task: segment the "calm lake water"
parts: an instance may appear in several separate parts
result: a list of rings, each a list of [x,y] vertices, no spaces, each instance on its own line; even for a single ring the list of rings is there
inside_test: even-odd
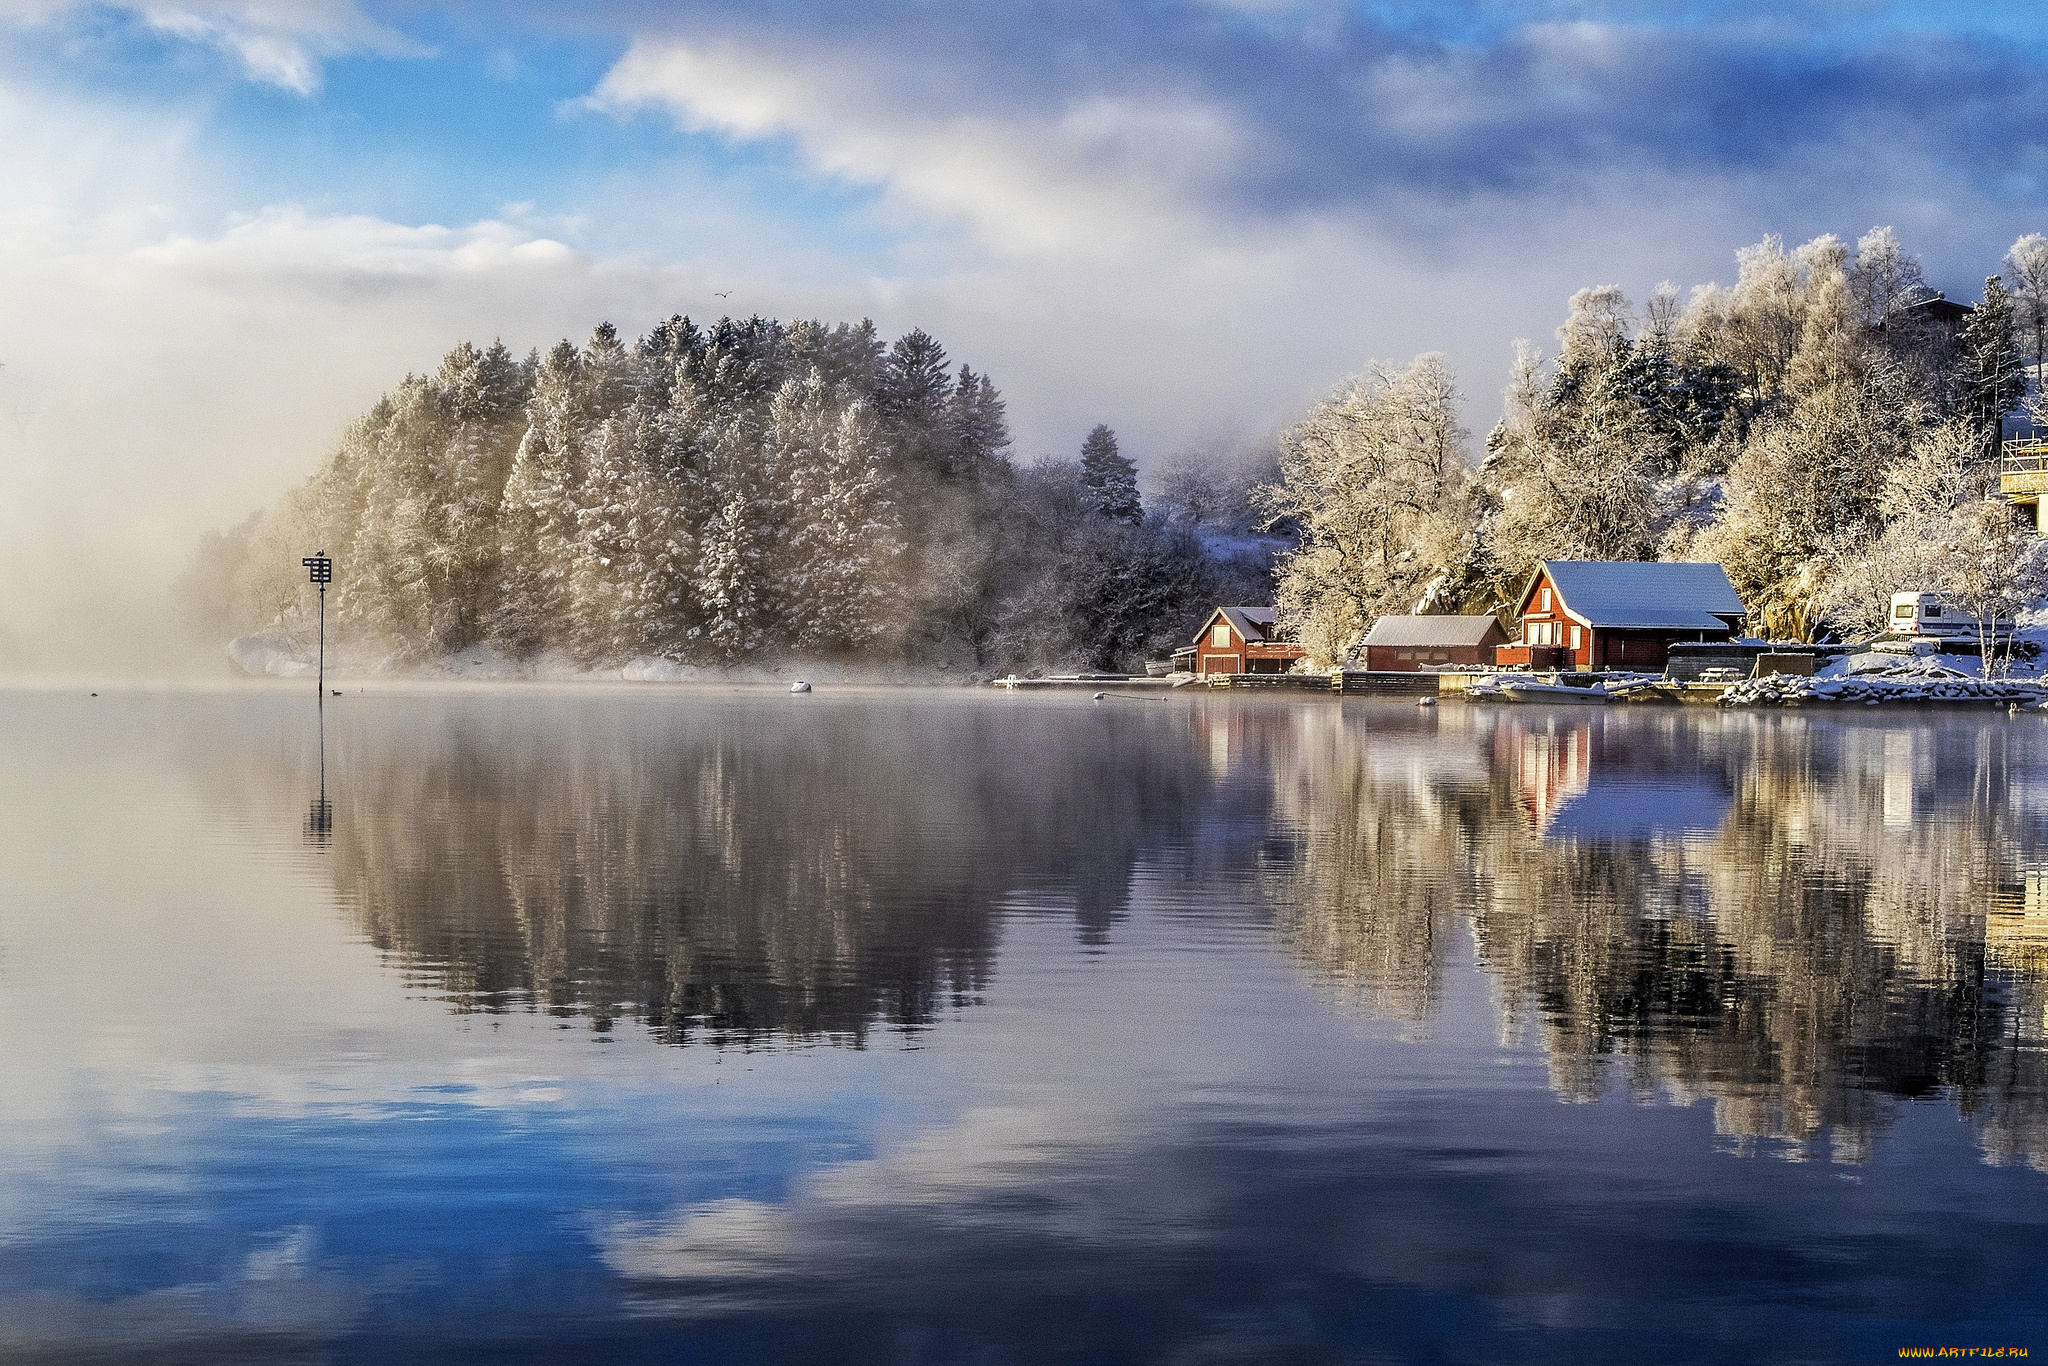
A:
[[[1910,1346],[2048,1346],[2048,724],[2033,716],[1525,708],[1215,697],[1113,698],[638,688],[380,690],[329,700],[323,758],[308,686],[206,693],[0,696],[0,1361],[1879,1362]]]

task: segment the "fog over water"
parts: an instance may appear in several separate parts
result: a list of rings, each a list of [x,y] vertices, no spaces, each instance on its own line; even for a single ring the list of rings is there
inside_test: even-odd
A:
[[[2048,791],[2037,778],[2048,742],[2035,717],[1831,717],[1202,698],[1143,700],[671,688],[386,688],[328,699],[324,753],[306,687],[253,686],[188,694],[0,693],[0,1070],[14,1122],[0,1129],[0,1338],[11,1360],[413,1359],[710,1356],[941,1361],[1112,1358],[1863,1360],[1918,1343],[2040,1341],[2048,1170]]]

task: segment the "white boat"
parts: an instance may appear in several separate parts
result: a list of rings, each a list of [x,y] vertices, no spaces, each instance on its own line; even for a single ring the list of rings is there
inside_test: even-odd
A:
[[[1472,700],[1490,700],[1523,703],[1552,704],[1606,704],[1612,699],[1603,687],[1596,685],[1581,687],[1530,680],[1514,679],[1474,687],[1466,695]]]

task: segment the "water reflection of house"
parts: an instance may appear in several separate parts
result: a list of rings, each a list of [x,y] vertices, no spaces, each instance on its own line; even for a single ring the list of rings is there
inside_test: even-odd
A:
[[[1586,789],[1592,768],[1592,727],[1590,721],[1565,726],[1552,719],[1547,725],[1529,726],[1508,723],[1495,732],[1496,760],[1512,774],[1517,796],[1539,831],[1546,829],[1564,803]]]
[[[2034,973],[2048,972],[2048,866],[2039,865],[2023,869],[2017,883],[1999,885],[1986,918],[1984,942],[1989,963],[2015,971]]]

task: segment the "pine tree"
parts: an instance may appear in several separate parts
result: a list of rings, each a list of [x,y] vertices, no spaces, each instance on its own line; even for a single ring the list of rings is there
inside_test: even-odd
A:
[[[568,341],[559,342],[538,365],[529,409],[530,425],[520,443],[507,484],[500,515],[501,594],[492,622],[492,635],[513,653],[528,653],[564,639],[570,607],[565,579],[577,538],[578,492],[582,477],[581,446],[585,417],[584,355]]]
[[[986,375],[977,375],[963,363],[949,402],[949,425],[963,467],[972,470],[982,470],[1001,460],[1009,442],[1004,404]]]
[[[1120,454],[1114,432],[1106,424],[1099,424],[1088,433],[1082,444],[1080,464],[1082,481],[1089,491],[1093,511],[1112,520],[1134,524],[1142,519],[1142,511],[1137,487],[1135,463]]]
[[[888,430],[897,463],[921,479],[944,479],[960,472],[959,454],[947,421],[952,386],[945,348],[919,328],[896,340],[883,361],[875,388],[875,404]]]
[[[2013,302],[1998,275],[1986,279],[1983,300],[1973,309],[1962,330],[1960,341],[1960,376],[1964,412],[1983,432],[1988,452],[1995,454],[2003,418],[2021,403],[2027,392],[2026,366],[2015,335]]]

